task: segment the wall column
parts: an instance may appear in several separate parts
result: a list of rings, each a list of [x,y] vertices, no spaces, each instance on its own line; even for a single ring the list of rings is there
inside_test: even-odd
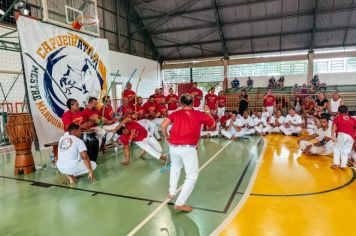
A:
[[[307,85],[310,84],[310,80],[311,80],[314,74],[314,51],[312,50],[308,52],[308,63],[306,83]]]

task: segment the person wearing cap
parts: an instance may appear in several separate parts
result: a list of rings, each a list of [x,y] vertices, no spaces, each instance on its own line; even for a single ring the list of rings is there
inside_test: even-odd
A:
[[[197,111],[192,109],[194,101],[194,97],[189,94],[183,94],[180,99],[181,109],[171,114],[165,119],[161,125],[162,131],[165,138],[169,143],[169,150],[171,162],[169,192],[169,198],[176,198],[178,183],[182,167],[184,167],[186,174],[186,178],[180,193],[175,203],[174,208],[179,211],[190,212],[193,208],[185,204],[193,189],[198,177],[199,168],[197,150],[197,146],[200,136],[201,126],[204,125],[212,128],[216,125],[214,120],[209,111],[209,107],[205,106],[204,108],[204,112]],[[171,123],[172,125],[169,135],[168,132],[168,127]]]

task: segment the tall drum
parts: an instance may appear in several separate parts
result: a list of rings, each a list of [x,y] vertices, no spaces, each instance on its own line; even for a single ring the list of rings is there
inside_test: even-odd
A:
[[[15,175],[22,174],[27,174],[31,173],[35,170],[35,166],[33,157],[31,149],[32,147],[32,143],[35,137],[33,126],[33,122],[31,116],[27,113],[18,113],[16,114],[8,114],[8,120],[6,126],[6,131],[10,141],[13,145],[15,149],[16,153],[15,168]]]

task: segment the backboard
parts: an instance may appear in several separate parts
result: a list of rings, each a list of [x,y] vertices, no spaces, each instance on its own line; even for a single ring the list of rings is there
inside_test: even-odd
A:
[[[98,17],[97,4],[96,0],[42,0],[43,12],[43,20],[47,22],[68,28],[73,29],[72,24],[78,17],[90,17],[96,20],[96,24],[90,25],[83,25],[80,30],[82,32],[96,36],[100,36]]]

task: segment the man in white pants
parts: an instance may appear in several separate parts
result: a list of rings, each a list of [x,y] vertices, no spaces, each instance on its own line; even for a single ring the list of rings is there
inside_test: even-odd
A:
[[[341,105],[338,109],[339,116],[335,117],[333,121],[332,138],[335,142],[334,149],[334,155],[332,168],[339,168],[343,170],[346,169],[347,164],[348,160],[348,156],[352,149],[354,141],[355,136],[356,120],[348,115],[348,109],[345,105]]]
[[[256,114],[256,116],[254,120],[255,129],[257,134],[260,135],[266,135],[267,122],[262,116],[262,112],[260,111],[259,110]]]
[[[309,155],[329,155],[333,152],[334,144],[332,140],[331,139],[332,128],[329,124],[329,120],[327,116],[322,116],[320,119],[321,123],[321,127],[313,134],[303,138],[299,139],[298,141],[300,148],[304,154]],[[310,142],[315,139],[317,140],[317,142]]]
[[[289,114],[286,117],[284,121],[284,125],[281,126],[280,129],[283,134],[288,136],[292,135],[295,136],[299,136],[299,135],[302,130],[302,124],[303,122],[301,116],[297,114],[294,108],[290,108],[289,110]]]
[[[130,160],[130,153],[129,146],[130,142],[134,142],[136,144],[144,151],[148,153],[152,156],[158,160],[167,161],[166,157],[162,155],[162,148],[159,142],[141,125],[137,122],[133,120],[132,122],[130,118],[126,118],[115,130],[118,135],[120,135],[120,142],[124,145],[124,149],[125,161],[122,162],[123,165],[128,165]]]
[[[206,105],[204,109],[206,113],[205,115],[203,112],[192,110],[193,102],[193,97],[189,94],[183,94],[180,99],[182,109],[171,114],[164,120],[161,126],[164,137],[168,140],[170,147],[171,168],[170,173],[170,178],[169,197],[173,199],[177,192],[178,183],[182,167],[184,166],[186,177],[181,191],[175,203],[174,208],[179,211],[192,212],[192,206],[185,205],[186,201],[193,190],[195,184],[198,177],[199,167],[197,152],[197,145],[200,135],[201,126],[205,125],[209,127],[215,127],[215,122],[210,114],[209,109]],[[172,122],[172,128],[168,136],[167,128]]]
[[[90,161],[85,144],[80,138],[81,134],[80,126],[73,123],[68,126],[68,132],[65,132],[63,136],[60,138],[58,148],[58,159],[56,163],[58,170],[67,177],[72,184],[76,182],[76,177],[88,173],[88,179],[94,182],[95,178],[93,171],[96,167],[96,163],[94,161]]]
[[[264,131],[266,133],[273,133],[277,134],[281,132],[280,129],[280,127],[284,125],[284,122],[285,118],[282,114],[282,112],[281,110],[277,110],[275,114],[270,118],[269,124]]]
[[[239,120],[237,117],[237,112],[235,111],[233,111],[230,118],[226,123],[226,126],[221,130],[221,134],[225,137],[229,139],[237,139],[237,138],[242,136],[241,129],[241,125]]]

